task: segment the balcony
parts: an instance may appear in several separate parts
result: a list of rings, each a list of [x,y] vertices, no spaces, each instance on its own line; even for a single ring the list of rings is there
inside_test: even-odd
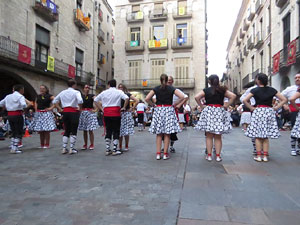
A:
[[[168,49],[168,39],[162,39],[160,40],[149,40],[148,43],[148,48],[150,51],[159,50],[164,50]]]
[[[103,54],[99,54],[97,58],[98,63],[101,65],[105,64],[106,63],[106,59],[104,55]]]
[[[276,0],[276,6],[280,8],[283,8],[288,2],[289,4],[289,0]]]
[[[238,36],[236,39],[236,45],[239,46],[241,45],[241,41]]]
[[[100,8],[99,10],[98,15],[99,22],[100,20],[102,23],[103,19],[103,12]]]
[[[288,51],[288,47],[286,47],[280,51],[280,57],[279,66],[280,68],[287,67]]]
[[[3,61],[4,63],[11,64],[14,66],[20,66],[24,69],[28,71],[33,71],[45,76],[50,77],[58,78],[64,80],[68,80],[71,76],[70,71],[70,67],[75,69],[73,65],[68,64],[59,59],[55,59],[54,67],[54,71],[47,70],[47,63],[48,55],[40,54],[37,58],[35,50],[28,48],[31,52],[31,56],[30,61],[26,64],[22,62],[18,59],[19,57],[19,43],[7,38],[8,37],[0,36],[0,61]],[[92,73],[83,71],[79,75],[82,77],[78,80],[88,81],[92,86],[93,80]]]
[[[126,52],[142,51],[144,51],[145,47],[145,42],[143,41],[126,41],[125,44],[125,48]]]
[[[255,47],[254,46],[253,36],[251,35],[248,39],[247,43],[247,47],[250,51],[251,50]]]
[[[86,31],[90,30],[90,19],[89,17],[85,17],[83,13],[80,9],[74,9],[74,20],[75,24],[79,27],[80,31]]]
[[[240,67],[240,61],[239,57],[236,61],[237,68],[238,67]]]
[[[127,13],[126,20],[128,23],[143,22],[144,20],[144,15],[142,11],[138,11],[140,12],[135,12]]]
[[[242,62],[244,61],[243,54],[244,53],[240,52],[240,59],[239,57],[241,63]]]
[[[250,22],[246,19],[244,19],[243,24],[243,30],[246,31],[248,30],[250,26]]]
[[[252,73],[252,79],[255,80],[256,74],[257,76],[260,72],[260,71],[258,68],[256,71]]]
[[[249,52],[246,45],[245,44],[243,51],[244,56],[248,56]]]
[[[242,84],[243,88],[249,83],[249,74],[247,74],[242,80]]]
[[[154,21],[156,21],[167,20],[168,16],[168,11],[165,9],[155,9],[149,13],[149,20],[153,22]]]
[[[259,14],[263,7],[263,3],[262,5],[263,0],[257,0],[255,6],[255,10],[257,14]]]
[[[240,35],[239,35],[241,39],[243,39],[245,35],[245,33],[241,27],[240,29]]]
[[[192,38],[175,38],[177,39],[172,39],[172,42],[171,47],[173,50],[178,49],[189,49],[193,48],[193,42]]]
[[[159,79],[136,79],[134,80],[122,80],[122,83],[126,85],[128,89],[149,89],[147,90],[152,89],[157,86],[161,84],[160,83]],[[188,78],[184,79],[174,79],[174,83],[173,84],[176,88],[189,89],[193,89],[195,86],[195,79],[193,78]]]
[[[98,35],[97,36],[99,40],[104,41],[105,39],[105,35],[104,31],[100,28],[98,30]]]
[[[54,22],[58,21],[59,17],[58,8],[58,6],[52,2],[44,2],[40,0],[34,0],[34,4],[33,8],[36,13],[40,16],[46,20],[50,22]]]
[[[113,60],[115,57],[115,52],[116,51],[112,50],[112,56]]]
[[[256,35],[255,42],[255,46],[253,46],[257,49],[261,48],[264,42],[263,40],[262,33],[261,31],[258,31]]]
[[[184,7],[181,7],[173,9],[173,19],[189,18],[192,18],[192,10],[190,8]]]
[[[248,21],[252,21],[255,16],[254,6],[251,4],[247,11],[247,19]]]

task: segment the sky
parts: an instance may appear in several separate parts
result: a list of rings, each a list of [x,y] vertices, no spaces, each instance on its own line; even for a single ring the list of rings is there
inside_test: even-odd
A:
[[[216,74],[222,77],[224,71],[226,73],[226,51],[229,40],[240,8],[243,0],[207,0],[207,9],[208,19],[207,23],[208,35],[208,59],[209,63],[208,68],[208,75],[212,74]]]
[[[207,9],[208,19],[207,23],[208,35],[208,59],[209,63],[208,68],[208,75],[212,74],[216,74],[222,77],[224,71],[226,73],[226,51],[229,40],[240,8],[243,0],[207,0]],[[118,0],[108,0],[109,4],[114,8],[115,2]]]

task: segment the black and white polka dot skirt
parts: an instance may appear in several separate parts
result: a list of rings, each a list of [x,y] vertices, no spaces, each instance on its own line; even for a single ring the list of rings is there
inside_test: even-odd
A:
[[[121,123],[120,132],[120,136],[124,136],[133,135],[134,133],[134,120],[131,112],[122,112],[121,117]]]
[[[280,134],[277,123],[276,118],[275,112],[272,108],[268,107],[258,107],[253,111],[250,124],[247,129],[245,133],[246,136],[250,138],[270,138],[274,139],[279,138]]]
[[[95,130],[99,128],[99,126],[97,118],[97,114],[91,111],[82,111],[80,115],[79,122],[79,124],[78,129],[82,131],[91,131]]]
[[[295,124],[291,132],[291,137],[298,138],[300,138],[300,113],[298,113],[297,116]]]
[[[218,134],[222,134],[229,133],[232,128],[230,121],[230,114],[222,107],[220,107],[206,106],[203,110],[201,114],[198,122],[196,126],[195,127],[196,130],[200,131],[204,131],[209,133]]]
[[[52,112],[48,111],[49,112],[35,112],[32,124],[30,125],[31,129],[38,132],[45,131],[52,131],[56,129],[56,125],[54,115]]]
[[[150,133],[155,134],[169,134],[178,132],[182,132],[181,131],[175,112],[174,108],[171,106],[169,107],[157,107],[154,109],[152,121],[149,130]]]
[[[246,124],[250,124],[251,122],[251,112],[243,112],[241,116],[240,126],[241,125]]]

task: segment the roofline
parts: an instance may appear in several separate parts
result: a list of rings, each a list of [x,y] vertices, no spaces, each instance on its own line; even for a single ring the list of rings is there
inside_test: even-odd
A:
[[[243,0],[242,4],[240,9],[234,26],[233,29],[229,42],[228,41],[227,52],[228,52],[232,45],[236,36],[241,23],[242,23],[243,18],[246,10],[247,10],[247,7],[250,2],[250,0]]]

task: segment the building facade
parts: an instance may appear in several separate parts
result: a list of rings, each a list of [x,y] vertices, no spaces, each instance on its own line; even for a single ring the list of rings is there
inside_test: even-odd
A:
[[[1,99],[7,94],[11,92],[12,86],[17,83],[21,83],[25,85],[25,95],[28,99],[33,100],[39,91],[39,85],[44,84],[50,88],[51,93],[55,95],[66,87],[66,80],[72,77],[76,79],[80,85],[87,83],[93,87],[95,93],[97,77],[97,69],[103,67],[103,72],[101,78],[105,78],[107,71],[111,77],[111,64],[106,64],[99,65],[98,60],[98,45],[99,12],[102,10],[106,14],[110,14],[110,23],[100,21],[101,26],[107,32],[111,32],[111,22],[112,12],[106,1],[82,0],[28,0],[24,1],[13,0],[0,2],[0,80]],[[112,47],[111,36],[109,41],[105,43],[104,51],[111,51]],[[111,55],[108,55],[110,60],[104,60],[111,63]]]
[[[175,81],[174,86],[181,89],[193,99],[195,94],[205,87],[206,68],[207,64],[206,55],[207,50],[206,45],[206,0],[187,0],[183,1],[171,0],[165,1],[143,0],[118,0],[115,11],[116,25],[115,42],[114,46],[116,50],[115,61],[115,77],[117,81],[125,84],[131,92],[135,93],[138,98],[143,99],[146,94],[154,87],[160,84],[159,78],[162,73],[173,76]]]
[[[275,8],[272,17],[272,29],[273,37],[272,44],[273,66],[272,85],[278,90],[282,90],[291,85],[294,84],[294,76],[298,73],[300,73],[300,37],[299,39],[300,31],[300,1],[294,0],[277,0],[275,4]]]
[[[295,0],[278,0],[274,1],[268,0],[243,0],[227,49],[227,61],[226,72],[223,78],[226,85],[233,91],[238,94],[253,83],[255,75],[262,72],[269,76],[269,84],[278,90],[282,90],[294,83],[294,75],[300,70],[299,63],[299,42],[300,8],[299,1]],[[290,51],[295,52],[292,63],[288,62],[289,55]],[[288,48],[293,43],[294,48]]]

